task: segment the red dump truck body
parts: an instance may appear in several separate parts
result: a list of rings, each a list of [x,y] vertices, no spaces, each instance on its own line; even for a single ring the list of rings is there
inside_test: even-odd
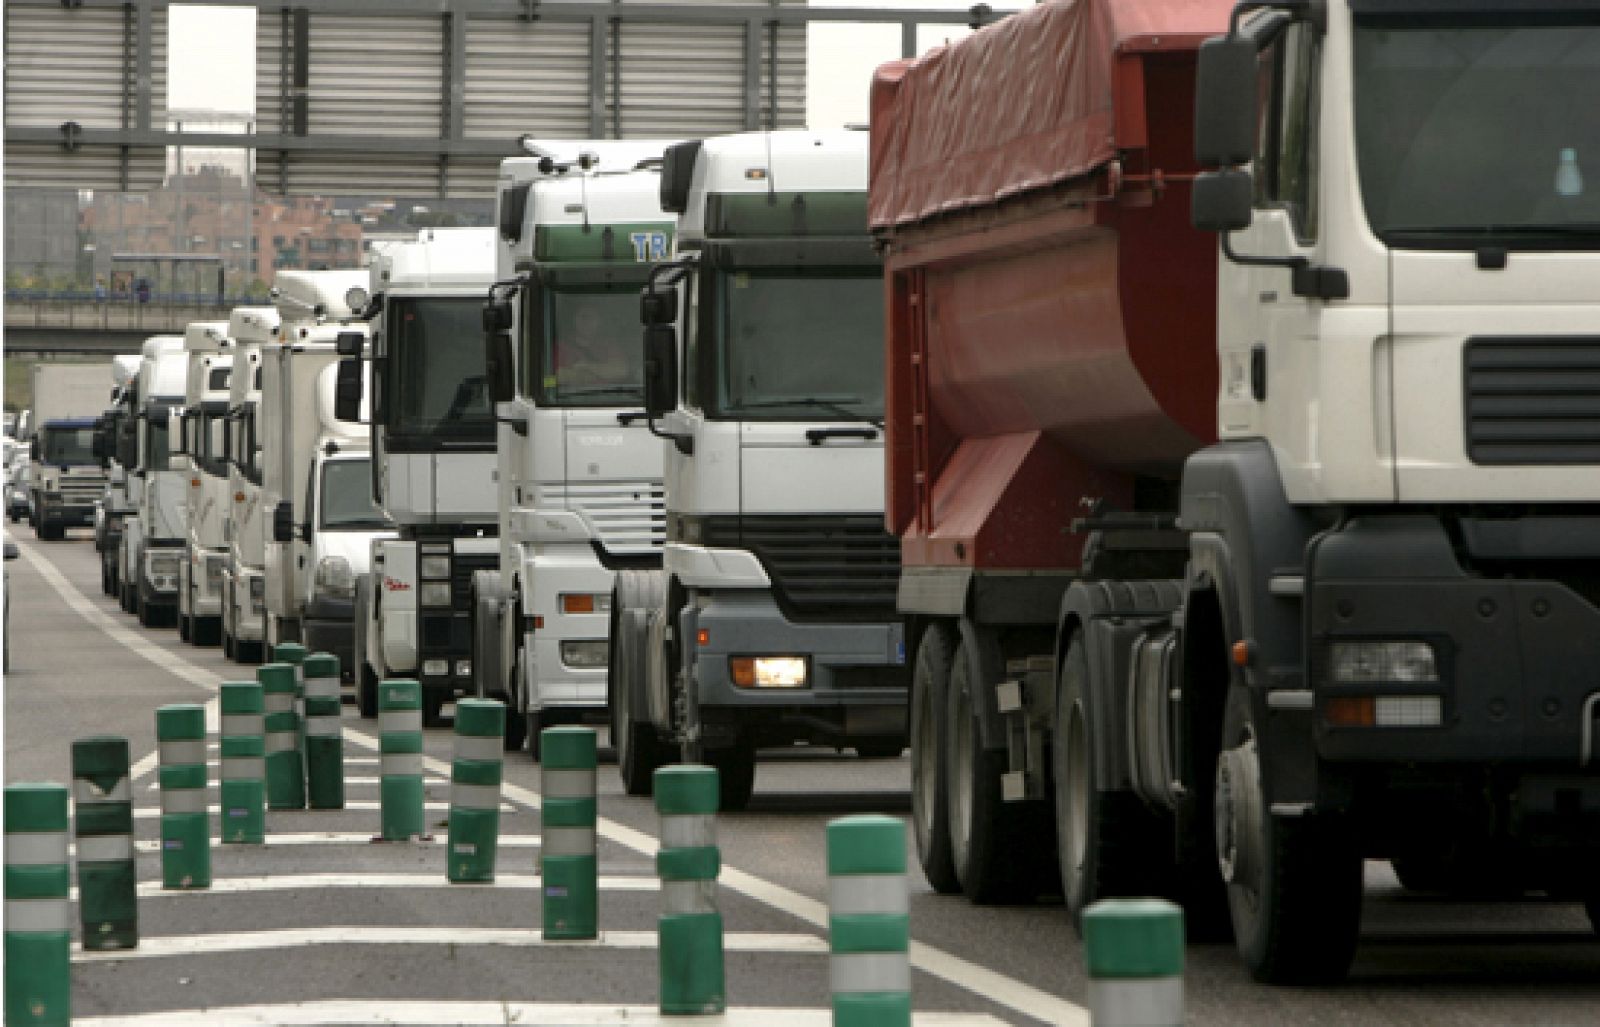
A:
[[[880,68],[873,82],[870,221],[887,250],[887,525],[902,537],[903,565],[1012,569],[1074,569],[1085,538],[1066,527],[1100,501],[1106,511],[1138,509],[1147,484],[1175,481],[1187,455],[1216,438],[1216,238],[1189,225],[1195,61],[1201,40],[1225,30],[1232,0],[1066,0],[1026,10],[947,48]]]

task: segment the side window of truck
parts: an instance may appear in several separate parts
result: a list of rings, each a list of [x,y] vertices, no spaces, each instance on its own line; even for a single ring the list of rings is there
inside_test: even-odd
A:
[[[694,409],[701,409],[699,382],[699,321],[698,317],[699,275],[690,275],[680,288],[680,300],[682,304],[681,331],[681,341],[683,353],[680,370],[685,406]]]
[[[1312,242],[1317,236],[1317,127],[1320,48],[1317,34],[1310,25],[1300,22],[1291,25],[1261,57],[1261,117],[1255,158],[1257,205],[1286,209],[1300,242]]]

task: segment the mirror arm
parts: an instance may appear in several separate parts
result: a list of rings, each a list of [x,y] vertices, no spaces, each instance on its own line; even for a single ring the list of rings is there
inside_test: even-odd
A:
[[[694,451],[694,438],[692,434],[669,432],[658,428],[656,418],[647,416],[646,422],[649,432],[659,438],[670,440],[681,455],[692,455]]]
[[[1271,257],[1236,253],[1231,244],[1231,232],[1221,232],[1220,237],[1222,254],[1230,261],[1243,266],[1280,267],[1290,270],[1292,293],[1296,296],[1326,300],[1347,299],[1350,295],[1348,276],[1344,269],[1327,265],[1316,265],[1304,256]]]

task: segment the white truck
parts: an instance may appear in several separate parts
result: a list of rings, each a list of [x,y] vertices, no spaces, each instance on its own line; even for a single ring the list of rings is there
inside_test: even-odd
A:
[[[292,640],[339,657],[343,668],[353,667],[353,605],[355,580],[367,572],[372,540],[389,529],[387,520],[372,502],[369,444],[359,395],[353,420],[339,420],[336,409],[337,336],[366,333],[366,325],[353,318],[365,304],[366,272],[285,271],[275,279],[274,299],[281,318],[279,343],[263,348],[259,427],[263,450],[262,502],[269,525],[264,562],[267,646]]]
[[[224,449],[224,432],[228,410],[234,342],[228,334],[230,322],[197,322],[189,325],[184,336],[188,363],[181,435],[173,444],[172,467],[182,472],[186,482],[185,501],[186,536],[184,558],[180,567],[177,620],[180,639],[199,645],[214,645],[220,637],[227,548],[223,527],[229,504],[227,468]]]
[[[668,148],[662,170],[662,205],[678,214],[678,260],[654,274],[640,304],[645,323],[645,404],[651,428],[666,438],[664,569],[621,572],[612,604],[611,712],[619,769],[630,794],[646,793],[655,767],[679,755],[720,768],[723,808],[739,809],[752,794],[756,748],[804,742],[852,748],[866,758],[898,755],[905,743],[907,682],[902,628],[893,609],[900,549],[883,525],[883,305],[881,267],[866,230],[867,140],[863,133],[786,131],[718,137]]]
[[[499,348],[490,382],[501,414],[498,473],[501,486],[499,567],[474,581],[474,666],[479,669],[481,693],[508,701],[508,746],[529,733],[536,759],[540,728],[606,713],[611,598],[617,571],[659,569],[664,532],[661,444],[649,434],[642,411],[643,375],[637,339],[638,293],[654,268],[670,254],[674,223],[660,208],[660,173],[647,170],[592,174],[576,171],[553,178],[537,161],[519,158],[503,161],[500,180],[500,281],[485,316],[491,350]]]
[[[39,539],[61,539],[67,527],[93,525],[94,507],[106,485],[106,476],[93,452],[94,421],[104,409],[110,392],[108,364],[58,363],[41,362],[32,367],[33,425],[28,482],[32,523]]]
[[[118,444],[125,431],[131,433],[134,425],[135,389],[140,357],[132,354],[114,357],[111,367],[112,394],[111,404],[97,421],[94,451],[106,473],[107,482],[95,512],[95,539],[101,565],[102,591],[108,596],[117,596],[119,589],[118,553],[126,520],[135,510],[130,491],[130,477]]]
[[[170,469],[169,438],[183,402],[187,371],[183,336],[155,336],[144,342],[136,385],[136,403],[128,468],[134,513],[125,520],[120,559],[123,609],[137,614],[140,624],[151,627],[175,614],[179,573],[185,536],[183,499],[187,484],[184,473]]]
[[[263,349],[277,344],[280,317],[274,307],[238,307],[230,313],[229,336],[235,340],[234,363],[230,376],[228,410],[224,425],[224,449],[228,475],[228,508],[223,527],[227,547],[222,614],[222,648],[225,656],[242,663],[260,662],[265,654],[265,581],[264,577],[265,519],[261,495],[262,475],[262,450],[258,422],[262,379],[261,366]]]
[[[375,464],[371,484],[375,499],[399,533],[373,539],[368,568],[356,581],[354,648],[358,706],[363,716],[377,716],[377,682],[391,676],[415,677],[422,683],[425,722],[436,723],[443,703],[473,691],[467,586],[474,571],[493,564],[497,551],[494,419],[487,396],[481,329],[481,305],[495,274],[493,229],[426,229],[414,240],[377,250],[370,264],[371,360],[362,361],[363,336],[351,331],[340,338],[342,416],[355,420],[365,374],[372,379],[371,447]]]

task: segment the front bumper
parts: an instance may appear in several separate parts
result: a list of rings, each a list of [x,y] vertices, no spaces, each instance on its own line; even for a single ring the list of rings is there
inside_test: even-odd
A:
[[[74,526],[93,526],[95,517],[94,500],[84,500],[52,494],[44,494],[41,498],[39,517],[43,522]]]
[[[865,739],[904,738],[910,669],[905,665],[903,627],[899,622],[814,623],[789,621],[769,593],[753,590],[709,594],[697,609],[687,610],[684,637],[695,640],[693,666],[701,715],[709,737],[731,730],[754,735],[758,744],[772,745],[804,740],[838,745]],[[735,656],[790,654],[807,658],[807,686],[800,688],[749,688],[734,684],[728,658]]]
[[[318,597],[307,604],[303,624],[304,643],[309,653],[330,653],[339,659],[342,680],[352,680],[355,662],[354,641],[354,613],[353,600]]]
[[[234,636],[236,640],[246,642],[260,642],[265,640],[264,574],[259,569],[247,568],[241,570],[233,584],[234,622]],[[254,587],[262,590],[252,599],[252,582],[260,583]]]

